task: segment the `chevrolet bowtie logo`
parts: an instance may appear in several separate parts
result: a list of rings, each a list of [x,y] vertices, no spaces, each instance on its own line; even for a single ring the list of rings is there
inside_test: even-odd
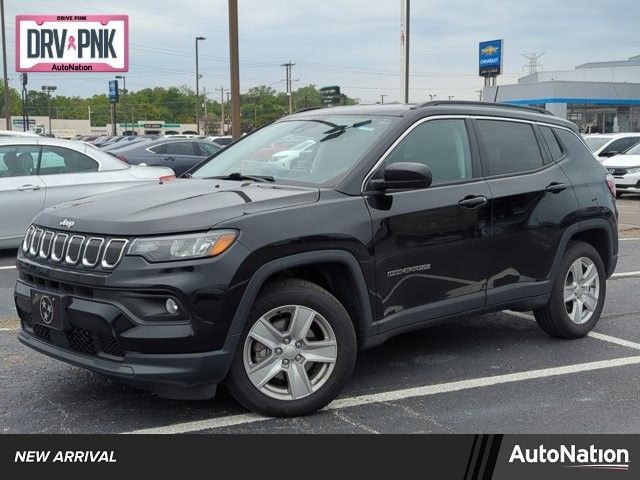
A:
[[[59,223],[59,225],[68,229],[70,229],[76,223],[73,221],[69,220],[65,218],[64,220]]]

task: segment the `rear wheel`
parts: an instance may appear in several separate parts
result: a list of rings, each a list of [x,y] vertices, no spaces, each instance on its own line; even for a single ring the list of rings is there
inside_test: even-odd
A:
[[[606,288],[606,281],[604,267],[601,257],[592,245],[582,242],[571,242],[563,258],[555,281],[550,299],[546,306],[534,312],[537,322],[544,331],[550,335],[561,338],[570,339],[583,337],[594,328],[600,317],[604,303]]]
[[[255,303],[238,345],[228,379],[229,390],[238,401],[251,410],[270,416],[289,416],[309,414],[323,407],[336,397],[350,376],[355,362],[357,345],[354,328],[348,314],[336,298],[324,289],[310,282],[292,279],[275,282],[264,290]]]

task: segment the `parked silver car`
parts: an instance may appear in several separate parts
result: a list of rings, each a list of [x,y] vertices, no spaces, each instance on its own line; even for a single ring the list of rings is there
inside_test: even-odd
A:
[[[90,145],[81,142],[43,137],[24,137],[0,138],[0,249],[17,247],[29,223],[34,216],[45,208],[62,202],[160,180],[174,178],[174,170],[164,167],[130,166]]]

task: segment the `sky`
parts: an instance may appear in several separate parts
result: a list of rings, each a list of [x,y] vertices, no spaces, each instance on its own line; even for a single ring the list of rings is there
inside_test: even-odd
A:
[[[564,70],[590,61],[623,60],[640,53],[640,43],[637,27],[640,16],[640,3],[636,0],[486,0],[412,0],[411,5],[410,102],[422,101],[434,94],[436,99],[477,99],[484,80],[478,76],[478,41],[504,39],[505,68],[497,84],[511,84],[524,74],[522,53],[545,52],[540,60],[544,70]],[[365,103],[376,103],[384,95],[384,102],[398,101],[400,96],[400,0],[238,0],[241,92],[262,83],[280,91],[286,91],[284,62],[293,61],[293,88],[313,84],[318,86],[339,85],[344,93]],[[195,89],[195,36],[207,37],[199,46],[201,83],[210,98],[219,98],[219,87],[229,88],[227,0],[60,0],[5,0],[9,83],[17,88],[19,74],[15,72],[15,15],[22,14],[75,15],[90,14],[129,14],[129,72],[125,74],[128,90],[137,90],[148,87],[187,85]],[[113,74],[77,72],[29,73],[30,88],[39,89],[41,85],[57,85],[59,94],[86,96],[107,91],[107,83]]]

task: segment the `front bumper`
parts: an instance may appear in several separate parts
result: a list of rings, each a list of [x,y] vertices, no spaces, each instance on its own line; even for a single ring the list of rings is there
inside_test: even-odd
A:
[[[153,392],[164,398],[197,400],[211,398],[215,395],[217,384],[225,378],[234,351],[237,337],[228,337],[224,348],[217,351],[197,353],[156,355],[127,353],[122,361],[114,361],[108,359],[83,355],[40,340],[25,330],[21,330],[18,335],[19,341],[34,350],[67,363],[113,377],[124,383]]]
[[[23,325],[18,339],[32,349],[65,362],[114,377],[123,382],[155,392],[164,397],[187,399],[211,398],[215,393],[216,386],[227,375],[239,336],[229,334],[229,326],[246,283],[237,276],[238,267],[248,258],[246,249],[239,244],[215,259],[166,264],[150,264],[139,257],[125,257],[117,269],[107,275],[50,265],[18,253],[18,278],[14,294],[16,309]],[[32,300],[34,293],[60,299],[62,324],[53,329],[36,321],[39,305]],[[173,317],[159,314],[158,309],[169,296],[180,304],[180,314]]]
[[[635,173],[633,174],[629,174],[622,176],[615,176],[614,178],[617,191],[621,192],[640,193],[640,174]]]

